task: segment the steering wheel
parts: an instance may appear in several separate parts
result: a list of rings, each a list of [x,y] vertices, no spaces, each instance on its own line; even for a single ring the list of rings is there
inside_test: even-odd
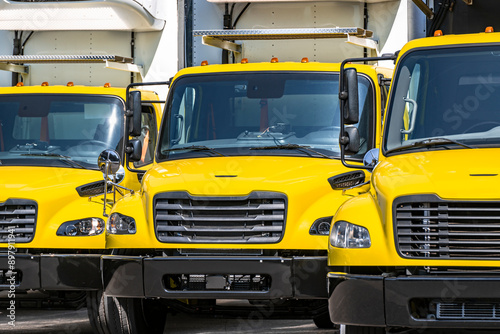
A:
[[[471,130],[481,126],[488,125],[493,125],[500,126],[500,124],[499,122],[491,121],[484,121],[486,122],[482,122],[474,124],[466,129],[461,133],[464,134],[470,132]],[[491,129],[485,130],[486,131],[490,130],[494,127],[489,128]],[[483,132],[485,131],[480,131]]]
[[[327,131],[336,130],[340,130],[340,126],[325,126],[327,127],[323,127],[316,131]]]
[[[102,141],[96,140],[88,140],[86,141],[80,142],[77,146],[95,145],[98,146],[105,146],[107,149],[109,145],[106,143]]]

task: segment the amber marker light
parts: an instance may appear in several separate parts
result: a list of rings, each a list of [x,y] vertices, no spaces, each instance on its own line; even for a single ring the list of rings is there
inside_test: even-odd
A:
[[[48,82],[42,82],[41,86],[49,86]]]
[[[443,36],[443,34],[442,30],[436,30],[434,33],[434,37]]]
[[[271,63],[278,63],[278,58],[277,57],[273,57],[271,60]]]
[[[208,61],[206,60],[205,60],[201,62],[201,66],[207,66],[208,65]]]
[[[247,64],[248,63],[248,59],[246,58],[242,58],[241,63],[242,64]]]
[[[307,57],[305,57],[301,59],[301,63],[308,63],[309,61]]]
[[[487,26],[489,27],[486,27],[485,31],[486,33],[490,33],[494,32],[494,30],[492,26]]]
[[[74,83],[72,82],[68,82],[67,85],[69,87],[73,87],[74,85]]]
[[[16,85],[16,87],[20,87],[24,86],[24,83],[22,82],[18,82]]]

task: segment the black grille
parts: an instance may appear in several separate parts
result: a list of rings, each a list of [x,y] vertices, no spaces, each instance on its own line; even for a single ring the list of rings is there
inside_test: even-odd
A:
[[[438,302],[436,306],[436,315],[437,319],[448,320],[500,320],[500,303],[474,302]]]
[[[200,274],[173,274],[169,275],[165,275],[163,279],[166,290],[177,291],[205,291],[209,290],[226,291],[269,291],[271,283],[271,278],[269,275],[251,274],[224,274],[218,275],[212,274],[208,275]]]
[[[37,205],[35,201],[18,199],[10,199],[5,202],[0,204],[0,243],[25,243],[29,242],[33,239],[36,225]]]
[[[183,192],[173,192],[156,195],[154,201],[154,210],[156,234],[159,241],[171,243],[275,243],[280,241],[285,231],[286,211],[286,197],[282,194],[271,192],[254,192],[247,196],[237,197],[196,197]]]
[[[500,259],[500,202],[468,201],[445,201],[434,195],[403,196],[394,201],[394,221],[396,245],[401,256],[408,258],[461,259],[481,259],[485,260]]]
[[[104,194],[104,180],[100,181],[98,181],[87,184],[81,186],[76,188],[76,190],[81,197],[86,197],[97,196],[103,194]],[[113,191],[111,190],[113,190],[112,186],[108,184],[107,187],[108,193]]]

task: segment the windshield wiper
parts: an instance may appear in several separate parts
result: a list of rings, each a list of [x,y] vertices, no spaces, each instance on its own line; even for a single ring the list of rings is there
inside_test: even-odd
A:
[[[166,152],[177,151],[185,150],[198,151],[209,151],[215,154],[225,157],[226,155],[223,154],[219,152],[213,148],[208,147],[203,145],[191,145],[193,146],[181,147],[168,149],[162,150],[162,153]]]
[[[54,157],[59,158],[66,162],[70,165],[74,167],[76,167],[84,169],[89,169],[78,163],[71,158],[71,157],[59,154],[51,153],[24,153],[26,154],[21,154],[21,156],[33,156],[50,157]]]
[[[308,146],[296,144],[281,144],[283,145],[252,147],[250,150],[271,150],[275,149],[292,150],[292,149],[301,150],[313,153],[325,158],[332,159],[334,159],[333,158],[329,156],[312,149]]]
[[[471,146],[448,138],[443,137],[439,137],[437,138],[431,138],[419,141],[414,142],[411,144],[392,149],[386,152],[386,154],[401,151],[403,150],[416,148],[423,147],[437,146],[442,145],[453,144],[466,148],[471,149],[475,148]]]

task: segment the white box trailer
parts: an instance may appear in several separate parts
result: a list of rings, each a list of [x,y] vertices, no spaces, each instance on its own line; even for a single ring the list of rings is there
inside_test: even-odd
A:
[[[22,78],[4,71],[0,72],[0,86],[9,86],[23,79],[27,85],[45,82],[52,84],[65,84],[70,81],[76,84],[101,85],[108,81],[112,86],[126,86],[132,81],[155,81],[173,76],[178,69],[177,38],[177,1],[135,0],[48,1],[38,2],[7,0],[0,3],[0,54],[28,57],[16,60],[7,58],[1,59],[2,69],[22,74]],[[124,61],[116,62],[110,59],[92,62],[84,61],[94,57],[119,55]],[[24,63],[24,67],[11,66]]]

